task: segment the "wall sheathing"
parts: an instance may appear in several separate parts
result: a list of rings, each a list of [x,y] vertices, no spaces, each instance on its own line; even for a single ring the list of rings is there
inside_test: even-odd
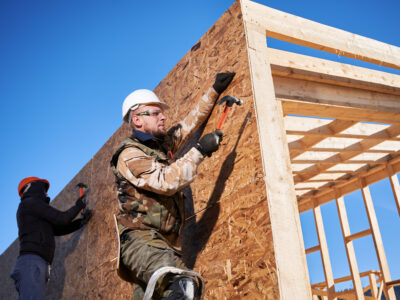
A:
[[[199,169],[197,178],[185,192],[187,199],[186,216],[192,216],[195,212],[202,211],[188,220],[183,237],[184,259],[188,266],[201,273],[206,281],[206,299],[279,299],[279,294],[273,246],[257,130],[253,104],[246,43],[239,2],[235,2],[232,6],[191,49],[156,88],[155,92],[173,108],[168,113],[168,125],[172,126],[186,115],[194,106],[197,100],[213,84],[216,73],[227,71],[237,72],[233,82],[221,97],[229,93],[244,100],[244,105],[233,107],[223,127],[224,139],[219,150],[203,162]],[[57,248],[50,281],[48,287],[48,299],[131,299],[133,286],[120,280],[116,274],[116,260],[117,248],[113,217],[117,210],[113,175],[108,165],[114,148],[129,134],[128,126],[122,126],[53,201],[53,205],[60,209],[66,209],[73,204],[78,195],[77,182],[83,182],[90,186],[89,206],[94,210],[94,216],[86,228],[57,240]],[[12,281],[7,277],[18,254],[18,246],[15,241],[1,256],[0,261],[2,267],[0,299],[16,299]],[[214,131],[224,106],[216,106],[207,123],[186,144],[180,155],[190,148],[201,134]],[[115,105],[121,105],[123,99],[116,99]]]

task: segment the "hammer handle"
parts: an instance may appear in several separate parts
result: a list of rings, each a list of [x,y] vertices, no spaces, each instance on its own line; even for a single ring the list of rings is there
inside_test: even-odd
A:
[[[229,106],[225,106],[223,113],[221,116],[221,117],[217,125],[217,130],[221,130],[223,124],[231,107]]]

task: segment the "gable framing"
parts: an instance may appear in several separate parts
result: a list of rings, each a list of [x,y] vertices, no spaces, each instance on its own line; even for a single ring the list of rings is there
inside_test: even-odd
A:
[[[266,36],[312,48],[400,70],[400,48],[295,16],[246,0],[241,0],[241,4],[246,33],[254,103],[256,112],[268,203],[270,214],[281,299],[310,299],[305,257],[301,256],[303,245],[298,213],[313,208],[320,245],[307,250],[307,254],[320,250],[326,279],[325,292],[318,295],[335,299],[338,295],[333,288],[334,284],[320,211],[320,205],[343,196],[358,189],[362,190],[371,229],[357,234],[343,231],[345,241],[350,244],[353,239],[372,234],[383,278],[381,285],[388,299],[395,299],[379,229],[368,186],[377,181],[389,177],[397,207],[400,215],[399,193],[400,189],[396,173],[400,172],[400,76],[334,62],[279,50],[267,48]],[[364,299],[363,293],[353,250],[349,248],[349,258],[356,298]],[[340,212],[345,213],[342,201]],[[313,286],[313,294],[318,293]]]

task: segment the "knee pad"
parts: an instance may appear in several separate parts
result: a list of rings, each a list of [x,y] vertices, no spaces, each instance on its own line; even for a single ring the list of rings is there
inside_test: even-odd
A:
[[[181,275],[174,278],[172,283],[165,290],[169,292],[167,297],[161,299],[170,300],[193,300],[198,298],[198,287],[197,282],[193,277]]]

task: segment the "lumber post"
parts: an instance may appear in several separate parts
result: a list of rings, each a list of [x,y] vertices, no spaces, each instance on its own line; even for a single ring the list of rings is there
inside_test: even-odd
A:
[[[363,291],[359,272],[353,244],[352,240],[347,241],[347,237],[351,235],[347,214],[343,197],[337,197],[336,202],[340,223],[342,230],[343,238],[345,245],[346,252],[351,274],[353,285],[355,291],[356,299],[360,300],[364,299]]]
[[[241,0],[241,4],[246,35],[250,71],[252,83],[253,98],[257,122],[265,184],[273,238],[279,289],[280,293],[280,299],[312,299],[309,280],[296,197],[292,175],[288,148],[284,129],[281,103],[275,99],[275,95],[268,55],[266,40],[266,29],[250,22],[247,7],[249,1]]]
[[[393,194],[397,208],[399,216],[400,218],[400,186],[398,178],[396,174],[393,169],[393,168],[389,163],[387,166],[387,170],[390,183],[392,188]]]
[[[361,189],[362,194],[368,217],[375,247],[382,275],[384,290],[385,295],[388,300],[396,300],[396,298],[393,287],[387,287],[386,283],[391,281],[390,273],[382,240],[378,223],[369,188],[365,183],[363,179],[359,177],[359,182]]]
[[[323,222],[320,206],[315,206],[313,210],[315,223],[316,228],[320,247],[320,250],[323,267],[326,282],[327,286],[327,290],[329,299],[338,299],[331,296],[335,293],[334,280],[331,265],[326,237]]]

